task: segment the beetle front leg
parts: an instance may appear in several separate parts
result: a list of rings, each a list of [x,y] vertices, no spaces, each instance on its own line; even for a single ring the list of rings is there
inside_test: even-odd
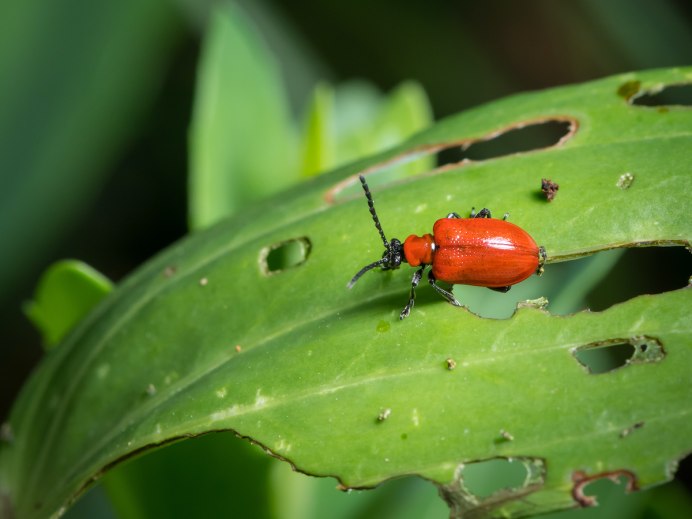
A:
[[[427,265],[422,265],[414,274],[412,280],[410,294],[409,302],[400,313],[400,320],[402,320],[408,316],[415,302],[415,289],[419,283],[422,278],[423,272]]]
[[[454,296],[451,292],[443,289],[436,284],[436,279],[431,269],[428,275],[429,282],[434,289],[441,295],[451,304],[458,307],[463,306]]]
[[[461,217],[458,213],[454,212],[452,212],[448,214],[446,218],[449,219],[460,219]]]

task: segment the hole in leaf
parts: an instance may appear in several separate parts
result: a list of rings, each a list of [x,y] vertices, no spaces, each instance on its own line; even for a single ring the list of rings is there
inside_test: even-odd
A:
[[[606,276],[587,294],[586,299],[589,308],[593,311],[602,311],[616,304],[644,294],[658,294],[686,287],[692,272],[692,255],[683,247],[645,247],[627,249]]]
[[[572,490],[573,497],[581,506],[586,507],[594,506],[598,505],[598,498],[605,498],[618,492],[629,493],[638,489],[638,485],[636,475],[632,472],[628,470],[619,470],[615,471],[602,473],[591,476],[587,476],[584,472],[579,471],[574,473],[573,478],[574,486]]]
[[[656,107],[669,106],[692,106],[692,84],[681,84],[679,85],[670,85],[658,90],[645,92],[632,98],[632,104],[638,106]]]
[[[626,365],[628,361],[632,356],[634,352],[634,348],[631,344],[624,342],[590,347],[577,350],[573,353],[578,361],[589,370],[590,373],[595,374],[605,373]]]
[[[646,336],[639,336],[626,339],[613,339],[592,343],[575,348],[572,352],[578,362],[584,366],[590,374],[603,374],[630,364],[656,362],[662,360],[665,354],[662,344],[658,339]]]
[[[457,146],[450,146],[438,152],[438,167],[465,161],[481,161],[513,154],[528,152],[547,148],[561,144],[575,132],[576,122],[572,120],[551,119],[551,120],[513,126],[478,140],[462,143]]]
[[[287,269],[302,265],[307,259],[311,250],[311,241],[306,237],[300,237],[287,240],[265,247],[260,251],[259,262],[261,271],[266,275],[270,275],[282,272]]]
[[[507,492],[515,493],[531,485],[542,483],[544,474],[544,466],[542,460],[529,458],[494,458],[465,464],[461,472],[461,479],[465,490],[479,499],[485,499],[495,494]]]
[[[576,133],[578,125],[577,120],[563,116],[548,119],[517,123],[479,138],[462,140],[455,143],[433,144],[410,151],[358,172],[367,176],[370,189],[376,192],[378,186],[392,184],[402,179],[428,172],[437,172],[447,166],[459,166],[469,162],[486,160],[508,155],[544,149],[563,144]],[[339,203],[363,196],[357,173],[335,185],[325,193],[324,198],[328,204]]]

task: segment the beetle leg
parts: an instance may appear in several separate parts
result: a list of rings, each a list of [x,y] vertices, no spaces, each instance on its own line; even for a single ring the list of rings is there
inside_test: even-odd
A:
[[[436,284],[436,279],[431,269],[428,274],[428,278],[431,285],[437,292],[441,295],[451,304],[455,306],[462,306],[450,291],[447,291],[443,289]]]
[[[491,213],[489,209],[485,208],[481,209],[476,215],[475,210],[475,208],[472,208],[471,218],[491,218]]]
[[[506,212],[503,217],[502,219],[503,221],[507,221],[507,218],[508,220],[510,214],[508,213],[510,212]]]
[[[419,283],[422,278],[423,272],[427,265],[422,265],[414,274],[412,280],[410,294],[409,302],[400,313],[400,320],[402,320],[408,316],[415,302],[415,289]]]
[[[460,219],[461,217],[458,213],[454,212],[452,212],[448,214],[446,218],[449,219]]]
[[[499,292],[504,293],[508,292],[511,288],[511,286],[504,286],[500,287],[487,287],[492,290]]]

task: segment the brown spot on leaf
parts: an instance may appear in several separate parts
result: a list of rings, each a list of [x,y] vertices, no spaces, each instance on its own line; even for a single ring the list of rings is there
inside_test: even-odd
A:
[[[617,95],[623,98],[628,101],[636,94],[639,92],[641,85],[641,81],[636,80],[632,80],[624,83],[619,87],[617,91]]]

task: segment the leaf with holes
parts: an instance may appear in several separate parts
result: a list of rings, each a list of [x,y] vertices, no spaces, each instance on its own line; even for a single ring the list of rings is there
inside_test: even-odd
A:
[[[643,72],[504,99],[442,121],[397,148],[323,176],[203,232],[194,234],[148,263],[113,292],[46,358],[24,389],[11,414],[0,454],[0,504],[17,517],[38,517],[61,511],[110,466],[145,450],[181,438],[227,429],[256,442],[305,473],[336,476],[345,487],[368,487],[397,476],[417,474],[439,485],[454,514],[514,516],[591,503],[585,485],[601,477],[626,479],[631,490],[670,480],[678,460],[692,449],[690,370],[692,363],[691,290],[685,289],[635,298],[601,312],[558,317],[543,309],[544,300],[523,305],[509,320],[486,319],[450,305],[423,286],[410,318],[399,322],[398,314],[407,297],[410,271],[369,271],[350,292],[344,286],[359,267],[380,257],[382,244],[371,223],[356,175],[367,173],[387,237],[429,232],[436,217],[473,206],[513,211],[511,218],[548,250],[547,272],[554,263],[617,247],[688,245],[692,231],[687,207],[692,188],[692,110],[682,106],[649,107],[632,104],[640,96],[669,84],[692,83],[692,68]],[[478,489],[469,484],[468,473],[499,463],[520,469],[506,489]],[[510,138],[522,129],[555,131],[552,140],[536,134],[537,145],[514,154],[477,149],[497,138]],[[453,147],[457,158],[426,175],[410,176],[393,166]],[[611,370],[593,369],[583,350],[624,348],[632,358]],[[541,190],[542,177],[560,185],[550,204]]]

